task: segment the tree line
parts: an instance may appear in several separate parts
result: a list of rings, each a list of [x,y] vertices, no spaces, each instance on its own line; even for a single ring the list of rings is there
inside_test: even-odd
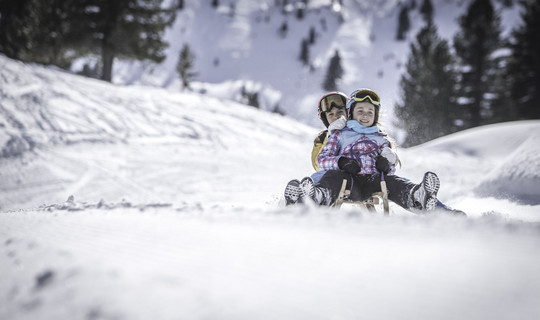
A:
[[[176,16],[175,11],[183,5],[183,1],[173,2],[173,8],[163,8],[163,0],[51,0],[47,1],[35,0],[1,0],[0,5],[0,52],[11,58],[27,62],[55,65],[67,69],[75,59],[90,53],[101,56],[98,74],[102,80],[111,81],[114,58],[123,58],[161,62],[165,57],[164,51],[168,44],[162,38],[165,28],[173,23]]]
[[[444,135],[470,128],[498,122],[540,118],[540,44],[538,36],[540,32],[540,0],[519,1],[521,23],[512,29],[507,39],[502,37],[501,19],[490,0],[472,0],[466,11],[459,19],[459,28],[453,39],[453,45],[438,36],[436,27],[432,19],[432,13],[423,15],[425,24],[411,44],[406,69],[400,80],[401,100],[396,106],[396,125],[406,130],[407,136],[404,146],[413,146]]]

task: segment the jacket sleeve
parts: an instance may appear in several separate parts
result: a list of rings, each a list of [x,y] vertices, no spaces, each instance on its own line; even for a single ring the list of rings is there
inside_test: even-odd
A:
[[[317,163],[318,167],[322,170],[339,170],[338,161],[340,157],[340,143],[339,143],[341,135],[340,131],[337,131],[328,137],[328,140],[326,144],[319,154],[317,158]]]
[[[385,144],[381,149],[380,155],[384,157],[388,160],[390,164],[394,165],[396,164],[398,159],[397,155],[389,146]]]
[[[321,171],[321,170],[317,165],[317,158],[321,151],[323,149],[327,142],[328,138],[328,131],[324,130],[315,138],[313,148],[311,154],[312,165],[316,172],[317,171]]]

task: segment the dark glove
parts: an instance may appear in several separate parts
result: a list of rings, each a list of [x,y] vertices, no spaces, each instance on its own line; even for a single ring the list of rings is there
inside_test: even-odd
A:
[[[387,174],[391,169],[389,161],[384,157],[379,155],[376,159],[376,164],[375,162],[376,169],[380,172]]]
[[[353,159],[345,157],[341,157],[338,161],[338,166],[340,169],[352,174],[356,174],[360,172],[361,171],[361,167],[358,163],[358,162]]]

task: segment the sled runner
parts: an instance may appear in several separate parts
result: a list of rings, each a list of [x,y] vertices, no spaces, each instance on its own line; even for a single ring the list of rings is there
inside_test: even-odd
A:
[[[333,205],[334,207],[339,208],[341,207],[343,203],[352,204],[357,205],[365,209],[370,212],[376,213],[377,211],[375,206],[382,204],[383,208],[384,215],[389,215],[389,211],[388,194],[384,177],[381,181],[381,192],[377,192],[372,194],[370,198],[362,201],[358,201],[350,200],[350,190],[346,189],[347,182],[344,178],[340,192],[336,200]]]

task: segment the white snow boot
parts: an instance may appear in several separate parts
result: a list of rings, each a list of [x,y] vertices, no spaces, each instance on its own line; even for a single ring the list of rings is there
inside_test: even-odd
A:
[[[332,201],[331,197],[331,193],[329,189],[321,187],[315,185],[313,181],[310,177],[305,177],[307,178],[302,179],[301,183],[302,193],[301,200],[303,203],[306,199],[310,199],[318,205],[330,205]]]
[[[304,177],[301,181],[295,180],[291,180],[287,185],[285,190],[285,194],[286,205],[289,205],[299,203],[304,203],[307,201],[312,201],[319,205],[330,205],[332,200],[330,190],[325,188],[315,186],[313,180],[309,177]]]
[[[421,210],[425,211],[429,211],[433,210],[436,206],[438,201],[437,198],[437,193],[439,189],[440,185],[440,181],[438,177],[435,173],[431,172],[426,172],[422,182],[411,189],[410,200],[412,203],[411,207]]]
[[[294,204],[298,202],[302,193],[302,189],[300,187],[300,181],[299,181],[295,179],[290,181],[287,185],[285,190],[284,195],[286,201],[286,205],[289,205]]]

